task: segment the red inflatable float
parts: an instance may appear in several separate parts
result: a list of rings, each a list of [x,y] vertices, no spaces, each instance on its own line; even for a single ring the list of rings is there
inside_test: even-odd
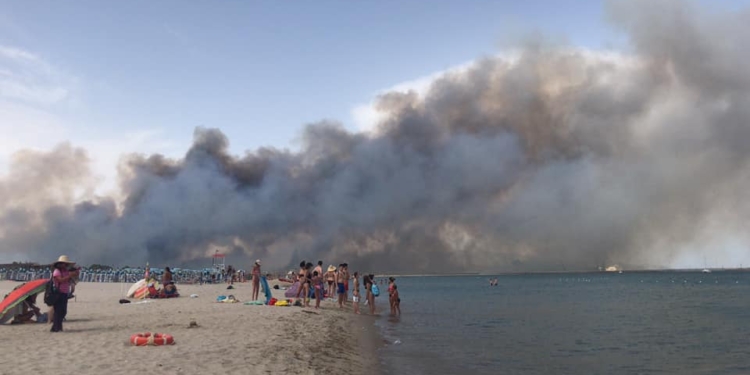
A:
[[[133,345],[138,346],[143,346],[152,345],[157,346],[166,345],[170,345],[174,344],[174,340],[173,336],[167,334],[157,333],[152,333],[148,332],[146,333],[139,333],[132,335],[130,341]]]

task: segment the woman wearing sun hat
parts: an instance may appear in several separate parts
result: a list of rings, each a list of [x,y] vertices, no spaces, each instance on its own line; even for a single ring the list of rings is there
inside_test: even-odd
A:
[[[327,292],[328,298],[334,298],[335,294],[336,267],[330,264],[325,274],[325,278],[327,285]]]
[[[70,292],[71,288],[72,279],[78,275],[78,270],[69,271],[69,266],[75,263],[70,261],[66,255],[61,255],[53,265],[53,282],[56,289],[61,295],[55,302],[53,306],[54,312],[53,324],[50,332],[59,332],[63,331],[62,323],[67,314],[68,299],[67,297]]]

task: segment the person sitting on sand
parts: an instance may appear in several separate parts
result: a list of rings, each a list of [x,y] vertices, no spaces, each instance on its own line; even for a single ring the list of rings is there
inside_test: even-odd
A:
[[[171,283],[165,285],[162,290],[163,294],[166,296],[170,296],[175,295],[177,294],[177,290],[176,286],[173,282],[169,282]]]
[[[162,285],[167,285],[173,282],[173,276],[171,271],[169,267],[165,267],[165,270],[162,276]]]
[[[16,324],[33,323],[32,318],[36,316],[36,322],[42,323],[46,321],[46,317],[45,314],[42,314],[40,308],[36,306],[36,299],[38,294],[34,294],[25,298],[17,307],[17,311],[11,324]]]
[[[176,296],[178,295],[176,286],[173,281],[168,284],[164,285],[162,289],[157,289],[155,283],[149,283],[147,286],[149,293],[148,298],[166,298]]]

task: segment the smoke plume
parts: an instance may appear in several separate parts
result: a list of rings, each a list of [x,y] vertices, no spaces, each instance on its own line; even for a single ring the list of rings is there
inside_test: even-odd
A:
[[[334,122],[322,122],[305,127],[299,152],[265,147],[239,156],[228,153],[229,139],[217,129],[196,128],[193,144],[183,158],[174,160],[158,155],[125,157],[120,166],[120,187],[125,200],[97,196],[82,202],[75,199],[92,188],[86,152],[65,144],[48,153],[20,153],[0,186],[0,253],[17,254],[42,262],[66,253],[82,263],[181,265],[205,265],[207,256],[219,249],[240,267],[259,257],[271,268],[282,269],[303,259],[336,264],[345,260],[360,270],[400,272],[521,271],[592,268],[616,263],[628,267],[668,266],[681,254],[714,245],[728,238],[745,243],[750,209],[745,197],[750,175],[750,55],[750,13],[710,13],[683,2],[628,1],[610,4],[611,24],[629,37],[628,50],[608,54],[541,42],[525,44],[513,58],[489,57],[436,79],[425,92],[393,92],[382,95],[376,103],[383,120],[371,132],[353,132]]]

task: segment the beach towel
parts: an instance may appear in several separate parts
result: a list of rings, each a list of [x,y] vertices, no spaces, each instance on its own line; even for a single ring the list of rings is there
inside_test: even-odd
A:
[[[285,291],[285,297],[289,298],[293,298],[297,297],[297,293],[299,289],[300,285],[300,283],[299,282],[295,282],[290,288]]]

